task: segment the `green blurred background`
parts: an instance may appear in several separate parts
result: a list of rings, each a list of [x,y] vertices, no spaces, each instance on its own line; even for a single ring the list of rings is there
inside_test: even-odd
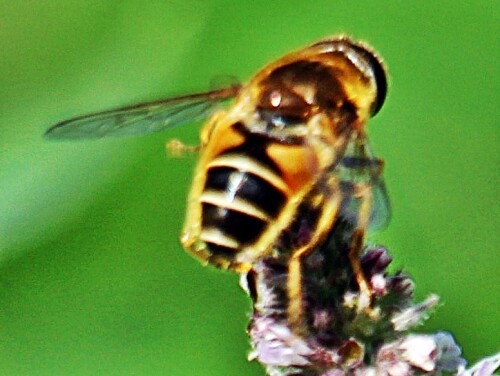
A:
[[[238,276],[204,267],[184,252],[177,241],[195,156],[175,160],[165,156],[165,141],[177,137],[195,145],[200,125],[183,127],[152,136],[77,143],[51,143],[41,138],[46,127],[64,118],[135,102],[208,89],[212,78],[230,74],[245,80],[267,62],[325,36],[346,33],[369,42],[382,54],[389,68],[392,83],[385,108],[368,126],[376,153],[387,161],[386,179],[393,205],[392,224],[374,240],[389,247],[397,267],[404,267],[417,281],[419,300],[433,291],[441,296],[444,304],[422,330],[444,329],[453,332],[470,361],[498,350],[500,328],[498,256],[499,180],[498,117],[500,1],[361,2],[343,1],[231,1],[55,1],[0,1],[0,375],[264,375],[259,365],[245,360],[248,347],[245,329],[250,304],[237,285]]]

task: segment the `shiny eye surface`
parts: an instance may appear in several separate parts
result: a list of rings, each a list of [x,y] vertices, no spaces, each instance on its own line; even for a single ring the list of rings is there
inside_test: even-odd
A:
[[[287,115],[282,114],[275,111],[269,110],[261,110],[259,111],[261,119],[271,126],[279,128],[284,128],[288,126],[292,126],[305,123],[304,117],[299,116]]]
[[[305,122],[311,106],[300,96],[286,89],[270,88],[262,93],[258,102],[257,109],[262,120],[263,120],[270,125],[281,128]]]

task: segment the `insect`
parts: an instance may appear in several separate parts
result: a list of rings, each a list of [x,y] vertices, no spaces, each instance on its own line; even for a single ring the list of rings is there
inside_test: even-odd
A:
[[[371,293],[360,268],[358,259],[368,227],[382,227],[389,217],[389,205],[381,175],[383,163],[371,154],[365,131],[365,122],[380,110],[385,98],[387,86],[385,69],[381,61],[369,47],[345,37],[333,37],[288,54],[264,67],[245,84],[193,95],[139,104],[73,118],[54,125],[46,133],[46,137],[60,139],[83,139],[125,135],[142,135],[212,115],[201,131],[200,154],[188,199],[186,219],[180,240],[184,248],[206,263],[241,273],[249,271],[256,260],[271,256],[290,260],[289,294],[291,298],[300,295],[300,258],[324,243],[337,220],[346,218],[353,223],[353,244],[349,255],[360,290]],[[232,104],[224,109],[218,104],[232,98]],[[292,307],[290,311],[299,312],[301,307]]]

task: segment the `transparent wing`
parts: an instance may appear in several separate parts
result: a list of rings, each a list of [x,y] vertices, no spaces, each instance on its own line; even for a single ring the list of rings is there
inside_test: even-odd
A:
[[[58,123],[46,130],[45,137],[52,139],[91,139],[114,136],[130,136],[143,135],[161,131],[173,127],[205,118],[211,114],[218,103],[236,96],[242,86],[234,85],[227,88],[196,94],[138,104],[76,117]]]
[[[371,189],[371,210],[368,231],[380,231],[387,227],[391,216],[391,212],[390,203],[384,181],[382,177],[383,161],[373,156],[366,139],[355,139],[348,144],[345,152],[337,167],[340,174],[342,192],[344,197],[341,210],[341,214],[345,219],[354,224],[357,223],[361,201],[355,190],[361,185],[368,185]]]
[[[391,216],[391,210],[390,201],[387,192],[386,186],[384,181],[381,178],[374,187],[372,191],[373,202],[372,203],[372,208],[368,230],[371,231],[380,231],[386,228],[390,222]]]

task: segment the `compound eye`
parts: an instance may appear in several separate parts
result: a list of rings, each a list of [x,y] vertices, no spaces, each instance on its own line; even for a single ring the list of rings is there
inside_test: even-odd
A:
[[[309,111],[309,105],[302,97],[286,89],[274,88],[270,88],[265,90],[260,98],[257,109],[262,119],[272,125],[280,128],[305,122]]]
[[[387,74],[386,69],[383,63],[379,57],[372,51],[365,47],[361,45],[352,44],[352,47],[356,52],[363,56],[363,58],[367,61],[375,79],[377,94],[377,96],[372,106],[371,111],[371,115],[372,117],[377,114],[383,105],[387,94],[388,83],[387,82]]]
[[[371,65],[374,74],[377,87],[377,97],[373,105],[372,110],[372,116],[376,115],[380,110],[384,103],[387,93],[387,74],[385,68],[382,63],[375,55],[371,54],[369,58]]]

